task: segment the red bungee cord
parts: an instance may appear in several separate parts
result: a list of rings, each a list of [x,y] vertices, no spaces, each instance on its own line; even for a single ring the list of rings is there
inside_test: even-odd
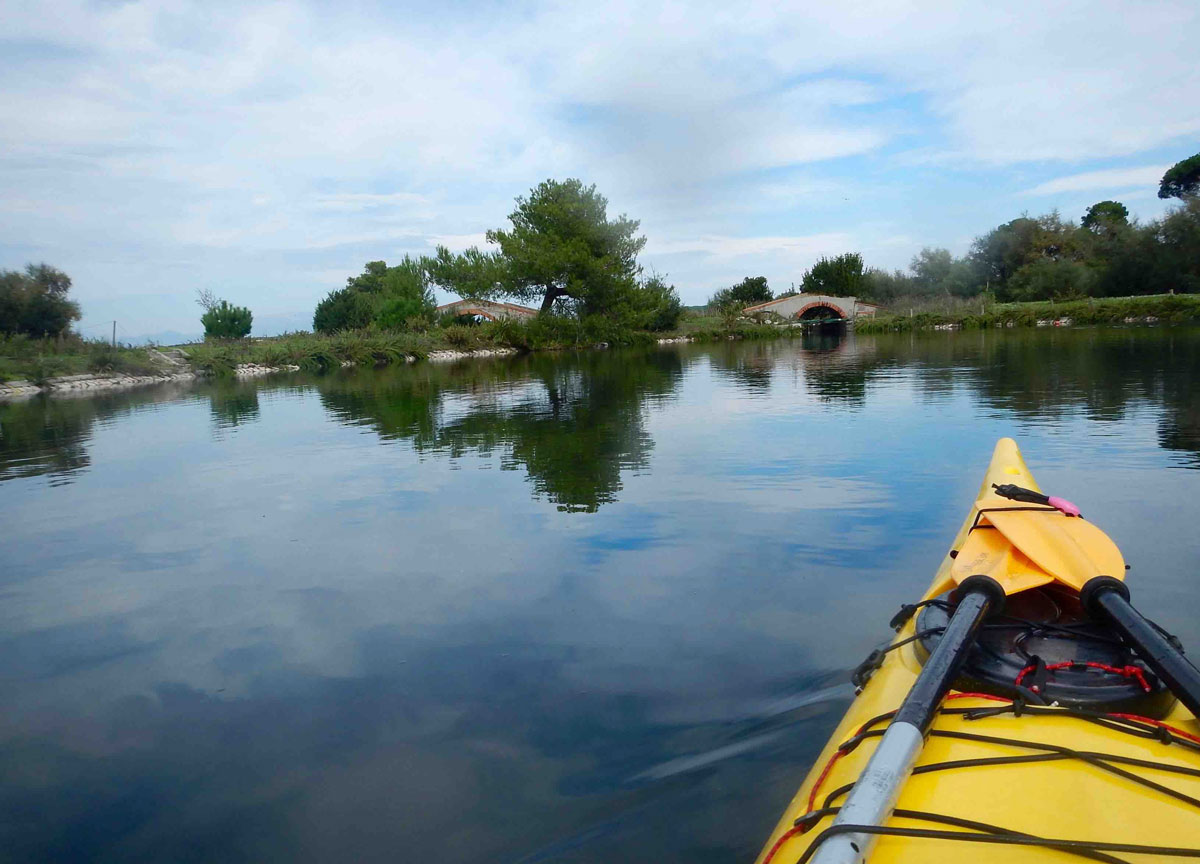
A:
[[[1052,671],[1075,667],[1085,667],[1099,669],[1106,672],[1137,680],[1144,692],[1151,692],[1151,685],[1147,682],[1142,668],[1132,665],[1127,665],[1123,667],[1117,667],[1093,661],[1078,661],[1072,660],[1043,666],[1048,671]],[[1029,665],[1018,674],[1015,680],[1016,686],[1021,686],[1023,681],[1026,676],[1037,669],[1037,665]],[[1039,692],[1039,688],[1036,684],[1028,688],[1034,692]]]
[[[1099,716],[1123,719],[1147,724],[1164,729],[1179,737],[1200,744],[1200,737],[1158,720],[1137,714],[1111,712]],[[814,812],[818,793],[838,760],[849,752],[839,747],[827,761],[813,785],[808,798],[808,813]],[[783,845],[792,838],[805,833],[813,826],[807,822],[789,828],[776,840],[762,860],[762,864],[769,864]],[[947,695],[945,701],[970,698],[1011,704],[1013,700],[992,694],[973,692],[959,692]],[[1139,667],[1124,667],[1136,670],[1138,674],[1129,673],[1126,677],[1135,677],[1149,689]],[[1089,663],[1084,665],[1102,668],[1106,671],[1122,674],[1122,669]],[[1046,666],[1050,670],[1075,665],[1071,662]],[[1016,678],[1018,686],[1026,674],[1035,667],[1029,667]],[[865,724],[856,731],[854,738],[867,729]]]

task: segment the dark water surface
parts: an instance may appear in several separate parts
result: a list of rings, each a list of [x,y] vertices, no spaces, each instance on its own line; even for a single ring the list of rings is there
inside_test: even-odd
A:
[[[942,334],[589,353],[148,391],[0,406],[0,857],[14,861],[727,861],[752,858],[845,707],[847,671],[883,637],[892,611],[923,591],[974,494],[996,437],[1016,436],[1043,487],[1075,501],[1124,548],[1139,604],[1199,651],[1200,330],[1113,329]]]

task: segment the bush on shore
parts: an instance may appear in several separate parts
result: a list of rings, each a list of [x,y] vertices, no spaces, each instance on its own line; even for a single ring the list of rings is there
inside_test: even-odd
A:
[[[226,300],[221,300],[206,309],[201,318],[206,338],[223,339],[239,339],[247,337],[251,333],[253,316],[248,308],[231,305]]]
[[[316,332],[327,334],[372,327],[389,330],[423,330],[434,320],[435,304],[429,281],[427,260],[405,256],[399,264],[389,267],[383,260],[366,263],[363,273],[348,278],[346,287],[329,293],[317,306],[314,312],[313,327]]]
[[[69,299],[71,280],[67,274],[45,264],[29,264],[24,271],[0,271],[0,335],[24,334],[35,337],[65,335],[72,323],[80,319],[80,309],[77,303]]]

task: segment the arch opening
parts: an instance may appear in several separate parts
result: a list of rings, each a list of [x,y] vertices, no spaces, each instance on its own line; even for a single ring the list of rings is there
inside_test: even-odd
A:
[[[847,316],[842,310],[830,304],[817,302],[810,304],[799,311],[796,317],[802,321],[838,321],[845,320]]]
[[[469,307],[456,310],[457,317],[471,317],[478,323],[479,319],[483,319],[489,321],[494,321],[498,320],[497,316],[484,309],[473,307]]]

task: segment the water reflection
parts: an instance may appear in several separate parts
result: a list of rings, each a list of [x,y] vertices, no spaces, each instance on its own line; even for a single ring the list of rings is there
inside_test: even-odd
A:
[[[256,421],[259,416],[259,394],[264,382],[219,380],[192,385],[174,383],[114,392],[89,393],[85,391],[51,397],[42,396],[0,403],[0,481],[48,475],[51,485],[68,485],[92,465],[91,447],[95,426],[118,422],[122,418],[184,399],[207,399],[210,405],[214,428],[218,436],[224,431]]]
[[[93,422],[102,408],[97,400],[58,400],[33,399],[0,406],[0,481],[48,474],[56,482],[69,482],[70,477],[90,464],[86,443]]]
[[[676,352],[653,351],[641,355],[594,352],[564,357],[537,355],[501,364],[464,363],[453,367],[430,365],[396,374],[365,373],[328,380],[320,385],[321,402],[337,420],[368,425],[384,438],[409,440],[418,452],[458,459],[469,453],[485,456],[499,455],[504,470],[526,470],[536,497],[544,497],[568,512],[594,512],[603,504],[614,502],[622,486],[621,473],[646,468],[653,445],[644,425],[646,403],[670,395],[683,371],[682,360]]]
[[[818,330],[807,335],[801,345],[809,358],[805,366],[807,383],[811,391],[824,403],[844,403],[851,406],[860,406],[865,402],[868,380],[877,369],[892,362],[890,358],[881,360],[876,349],[878,343],[873,340],[856,339],[839,331]]]
[[[1199,452],[1195,371],[1200,330],[997,332],[861,338],[815,334],[793,341],[565,355],[200,385],[183,393],[137,391],[78,401],[43,400],[0,407],[0,704],[0,811],[7,815],[1,857],[16,860],[149,860],[725,861],[751,858],[844,708],[845,674],[881,637],[897,604],[925,586],[998,434],[1016,434],[1045,482],[1076,493],[1136,564],[1153,563],[1153,589],[1140,593],[1149,614],[1194,643],[1194,472]]]
[[[114,421],[143,409],[178,399],[185,389],[177,384],[145,389],[95,394],[83,392],[51,398],[41,396],[8,402],[0,401],[0,481],[48,475],[52,485],[67,485],[91,465],[89,446],[95,425]]]
[[[1186,453],[1193,466],[1200,462],[1200,393],[1191,380],[1200,367],[1200,336],[1194,328],[1099,328],[1068,331],[1063,330],[962,333],[915,337],[891,337],[878,340],[880,354],[889,354],[895,364],[917,368],[922,385],[928,390],[945,388],[948,376],[974,394],[988,408],[1033,422],[1047,422],[1076,410],[1098,423],[1117,421],[1144,407],[1161,413],[1157,422],[1159,446]]]
[[[219,431],[228,430],[255,422],[259,419],[260,414],[258,382],[238,380],[218,380],[206,386],[201,392],[207,391],[210,400],[211,412],[215,429]]]
[[[862,336],[836,331],[811,331],[796,343],[760,343],[719,345],[709,350],[711,362],[721,375],[752,394],[769,395],[776,376],[783,370],[799,375],[820,402],[860,407],[868,401],[871,383],[901,373],[909,375],[922,395],[935,399],[964,390],[989,409],[1034,423],[1047,422],[1078,412],[1097,422],[1120,420],[1131,410],[1147,407],[1163,410],[1157,422],[1159,446],[1186,454],[1190,463],[1200,466],[1200,395],[1190,379],[1200,368],[1200,334],[1193,328],[1099,328],[1070,330],[1016,330]]]
[[[1039,423],[1080,409],[1097,421],[1122,418],[1133,405],[1156,405],[1165,409],[1158,421],[1158,442],[1200,468],[1200,399],[1190,381],[1200,366],[1200,337],[1193,328],[1063,330],[857,336],[842,330],[811,330],[795,341],[730,343],[680,350],[535,356],[491,363],[425,364],[414,369],[372,370],[313,380],[331,417],[372,427],[382,438],[409,440],[419,451],[456,458],[468,453],[501,456],[502,468],[527,471],[534,492],[568,511],[590,512],[617,499],[622,471],[645,469],[653,443],[643,423],[646,402],[668,396],[677,386],[686,364],[704,356],[718,374],[749,393],[767,397],[779,372],[800,380],[821,403],[863,406],[872,381],[906,369],[924,396],[937,399],[964,387],[988,408]],[[90,465],[89,444],[94,424],[179,398],[183,388],[176,386],[72,398],[39,398],[0,405],[0,481],[48,474],[55,484],[69,483]],[[193,394],[208,401],[217,437],[260,420],[260,392],[308,386],[307,379],[221,380],[195,385]]]
[[[866,397],[868,379],[879,370],[894,365],[896,358],[879,353],[877,340],[856,338],[844,328],[819,328],[806,331],[796,340],[721,344],[705,349],[710,362],[722,377],[739,385],[748,394],[765,395],[770,393],[777,374],[786,370],[789,378],[802,380],[808,389],[823,403],[862,406]]]
[[[780,343],[754,342],[743,344],[728,342],[717,345],[710,349],[709,358],[713,367],[724,378],[744,387],[748,392],[762,394],[769,392],[775,368],[779,360],[778,349]]]

